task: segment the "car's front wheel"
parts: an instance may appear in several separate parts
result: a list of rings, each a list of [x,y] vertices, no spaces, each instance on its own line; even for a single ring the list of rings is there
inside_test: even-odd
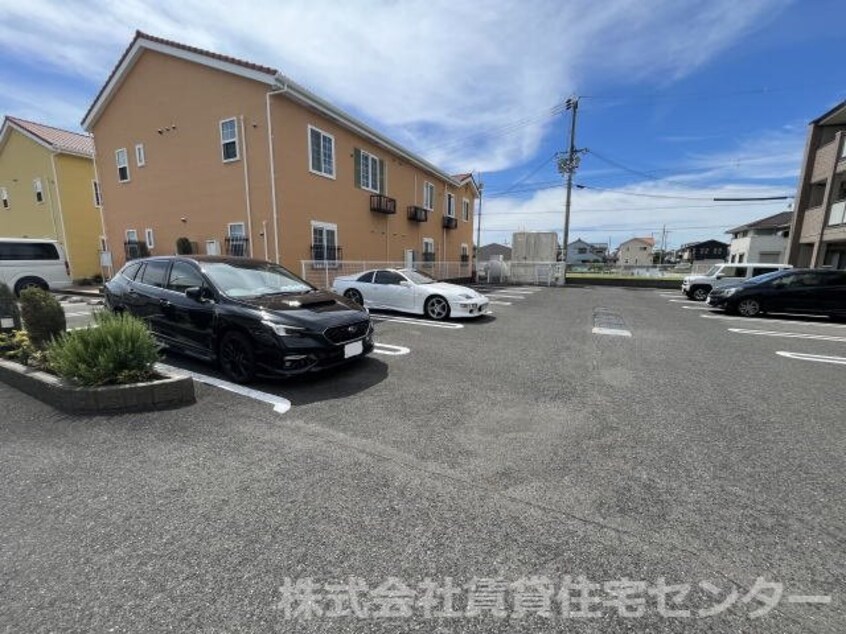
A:
[[[450,312],[449,304],[446,299],[437,295],[427,298],[424,308],[426,315],[433,320],[441,320],[445,319],[449,316]]]
[[[362,307],[364,304],[363,296],[359,290],[352,288],[345,291],[344,296]]]
[[[246,336],[239,332],[231,331],[226,333],[220,343],[218,359],[222,370],[230,380],[236,383],[246,383],[254,379],[256,368],[255,353],[252,344]]]
[[[760,302],[754,298],[746,298],[741,300],[737,304],[736,309],[739,314],[745,317],[754,317],[762,313]]]
[[[696,286],[691,289],[689,296],[694,300],[697,301],[705,301],[711,289],[707,286]]]

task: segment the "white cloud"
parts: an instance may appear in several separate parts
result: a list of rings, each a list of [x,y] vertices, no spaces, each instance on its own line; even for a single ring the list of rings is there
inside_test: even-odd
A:
[[[85,2],[0,0],[0,50],[5,56],[88,80],[92,97],[137,29],[270,65],[356,113],[450,169],[500,170],[520,163],[535,153],[551,121],[538,115],[540,109],[554,105],[595,73],[625,81],[670,81],[691,73],[775,13],[783,0],[706,0],[694,2],[624,0],[516,3],[504,0],[481,3],[443,0],[359,0],[355,2],[303,0],[256,0],[241,5],[205,0],[147,3],[136,0]],[[51,89],[33,87],[32,95],[17,100],[37,102]],[[502,127],[511,122],[528,118],[528,124],[517,128]],[[75,101],[81,119],[89,101]],[[10,100],[0,98],[0,105],[10,108]]]

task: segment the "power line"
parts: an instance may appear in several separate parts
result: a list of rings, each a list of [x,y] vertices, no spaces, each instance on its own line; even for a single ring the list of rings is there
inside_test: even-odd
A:
[[[654,198],[702,201],[724,201],[722,202],[749,200],[765,200],[762,198],[746,198],[726,199],[682,196],[659,194],[650,194],[625,190],[606,188],[581,184],[576,184],[577,189],[586,189],[591,190],[604,191],[631,196]],[[766,200],[786,200],[794,198],[794,195],[785,195],[781,196],[767,197]]]
[[[513,183],[503,191],[493,193],[494,196],[506,194],[513,191],[515,187],[533,176],[555,158],[555,154],[553,154],[545,158],[531,171]]]
[[[651,206],[637,207],[629,207],[589,208],[579,210],[578,213],[595,212],[616,212],[645,211],[654,212],[684,210],[695,209],[716,209],[731,210],[741,206],[753,206],[766,204],[769,201],[749,201],[741,205],[721,205],[717,204],[703,205],[679,205],[655,207]],[[555,210],[508,211],[492,212],[486,212],[485,216],[525,215],[527,217],[543,214],[561,214],[563,209]]]

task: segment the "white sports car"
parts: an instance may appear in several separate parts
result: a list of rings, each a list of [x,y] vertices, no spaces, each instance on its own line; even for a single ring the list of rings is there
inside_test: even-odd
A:
[[[443,282],[438,282],[413,269],[374,269],[359,274],[337,277],[333,284],[332,290],[368,308],[393,310],[425,315],[435,320],[442,320],[448,318],[475,317],[488,313],[489,299],[471,288]]]

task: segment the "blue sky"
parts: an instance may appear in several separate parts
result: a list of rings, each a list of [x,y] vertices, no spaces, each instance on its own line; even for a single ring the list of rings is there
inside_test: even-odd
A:
[[[252,0],[238,5],[210,0],[184,0],[178,3],[27,0],[0,0],[0,109],[6,113],[74,129],[136,29],[273,66],[450,171],[479,171],[485,184],[482,242],[509,241],[512,230],[562,229],[563,221],[563,181],[555,168],[554,154],[565,149],[569,115],[558,107],[570,95],[581,96],[576,145],[587,149],[575,182],[585,187],[574,192],[571,237],[616,244],[633,235],[658,235],[666,224],[670,245],[723,235],[726,228],[785,209],[787,202],[732,204],[711,202],[714,197],[794,195],[808,121],[846,97],[842,68],[841,4],[835,0],[604,0],[538,0],[521,2],[421,0],[287,0]]]

